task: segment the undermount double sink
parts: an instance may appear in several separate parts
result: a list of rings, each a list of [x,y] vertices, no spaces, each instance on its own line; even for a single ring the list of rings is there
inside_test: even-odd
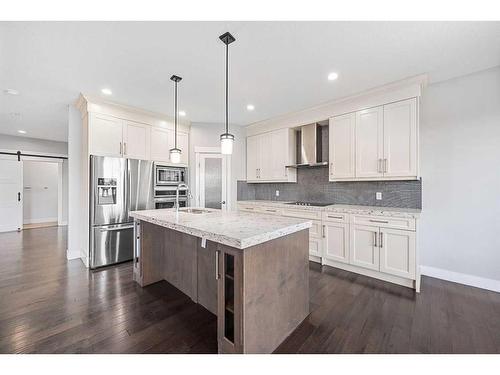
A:
[[[183,209],[179,209],[179,212],[194,214],[200,214],[209,213],[212,211],[208,210],[193,208],[185,208]]]

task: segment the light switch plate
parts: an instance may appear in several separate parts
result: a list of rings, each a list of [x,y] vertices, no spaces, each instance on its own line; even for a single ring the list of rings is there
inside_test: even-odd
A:
[[[279,192],[280,194],[279,190],[276,190],[275,192],[275,196],[278,197],[279,197]]]
[[[376,200],[382,200],[382,193],[380,192],[376,192]]]

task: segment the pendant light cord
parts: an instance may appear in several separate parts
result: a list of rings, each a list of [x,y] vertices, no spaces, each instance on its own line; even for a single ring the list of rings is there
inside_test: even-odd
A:
[[[177,149],[177,118],[178,114],[177,107],[177,86],[178,82],[176,80],[175,85],[175,89],[174,98],[175,96],[174,102],[175,118],[174,131],[175,129],[174,140],[174,148]]]
[[[228,132],[228,44],[226,44],[226,135]]]

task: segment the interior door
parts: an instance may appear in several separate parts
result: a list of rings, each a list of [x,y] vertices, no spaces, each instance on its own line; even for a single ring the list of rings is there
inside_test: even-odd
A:
[[[90,127],[90,152],[92,155],[121,157],[123,154],[123,124],[122,120],[110,116],[98,115],[91,116]]]
[[[330,163],[329,168],[329,173],[330,179],[343,178],[351,178],[355,177],[355,128],[356,114],[354,113],[344,115],[335,117],[330,119],[329,124],[329,159]]]
[[[23,197],[22,193],[23,183],[22,162],[10,159],[0,159],[0,232],[19,230],[22,228],[23,220],[23,205],[22,201]]]
[[[375,270],[379,270],[379,240],[378,235],[379,231],[377,227],[358,225],[351,225],[350,246],[350,263],[357,266]]]
[[[381,167],[383,156],[383,107],[372,108],[356,112],[356,152],[356,177],[379,177],[383,176]]]
[[[199,154],[198,175],[199,186],[198,193],[198,202],[201,207],[227,210],[228,205],[227,200],[227,194],[226,183],[227,179],[226,175],[227,171],[226,163],[226,159],[222,154],[210,153]]]
[[[349,241],[348,224],[342,223],[325,222],[325,236],[324,257],[331,260],[345,263],[349,263]]]
[[[416,98],[384,105],[384,176],[389,177],[417,177],[417,141],[416,110]]]
[[[123,133],[124,133],[123,155],[128,158],[135,159],[150,160],[150,150],[151,128],[150,126],[142,124],[126,121],[124,127]]]
[[[414,279],[416,274],[415,265],[415,257],[416,245],[415,232],[394,229],[380,228],[379,242],[380,250],[380,271],[402,277]]]

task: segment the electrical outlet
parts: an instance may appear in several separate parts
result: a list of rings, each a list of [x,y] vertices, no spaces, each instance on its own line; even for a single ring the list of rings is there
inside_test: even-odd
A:
[[[382,200],[382,193],[380,192],[376,192],[376,200]]]
[[[276,190],[275,192],[275,196],[278,197],[279,197],[279,192],[280,194],[279,190]]]

